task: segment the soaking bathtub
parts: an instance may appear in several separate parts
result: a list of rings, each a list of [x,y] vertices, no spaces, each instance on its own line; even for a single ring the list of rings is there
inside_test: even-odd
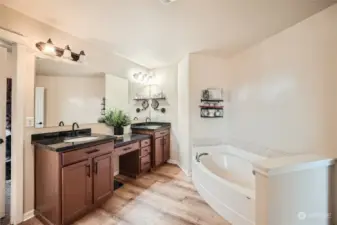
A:
[[[192,179],[195,186],[199,193],[213,209],[233,225],[255,225],[255,178],[253,174],[253,169],[252,162],[256,160],[262,160],[266,158],[243,150],[230,145],[218,145],[216,146],[206,146],[193,148]]]

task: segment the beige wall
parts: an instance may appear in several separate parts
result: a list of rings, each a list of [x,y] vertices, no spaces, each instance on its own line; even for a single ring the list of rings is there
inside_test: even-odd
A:
[[[190,115],[189,117],[190,109],[190,87],[189,83],[190,75],[190,59],[188,54],[179,62],[178,66],[177,89],[178,99],[177,103],[178,109],[177,115],[178,129],[178,151],[179,149],[178,160],[180,165],[187,173],[191,173],[191,157],[190,134]]]
[[[27,43],[32,49],[36,50],[35,46],[35,42],[46,41],[51,38],[55,45],[62,48],[69,44],[73,51],[78,52],[84,50],[87,56],[88,63],[93,70],[114,74],[118,76],[125,76],[125,74],[130,74],[136,71],[148,69],[130,61],[109,51],[101,45],[96,45],[96,43],[90,40],[84,40],[40,22],[25,15],[10,8],[5,7],[4,5],[0,5],[0,27],[18,32],[24,35]]]
[[[81,77],[69,76],[59,76],[39,75],[36,76],[35,87],[45,87],[45,127],[58,126],[59,121],[63,121],[67,126],[77,121],[79,124],[96,123],[98,118],[101,116],[101,107],[102,99],[105,95],[105,80],[104,76]]]
[[[34,117],[34,95],[35,63],[35,51],[34,44],[39,41],[45,41],[50,37],[56,45],[61,47],[69,44],[74,52],[78,52],[83,49],[87,55],[87,63],[95,70],[126,77],[136,71],[147,69],[121,57],[108,52],[102,47],[96,46],[89,41],[85,41],[28,17],[16,11],[0,5],[0,27],[15,31],[21,33],[25,36],[23,39],[27,46],[31,46],[27,49],[27,53],[21,54],[18,67],[16,64],[15,72],[20,75],[16,76],[19,80],[14,80],[20,90],[18,95],[14,94],[14,98],[18,99],[17,106],[25,108],[23,114],[17,110],[13,113],[21,118],[13,118],[13,125],[19,128],[14,132],[21,132],[21,129],[24,129],[24,145],[19,140],[13,147],[13,151],[21,152],[22,145],[24,147],[23,152],[23,156],[24,161],[22,170],[24,174],[24,180],[17,183],[16,187],[19,187],[22,181],[24,187],[23,200],[24,198],[23,212],[26,213],[34,209],[34,156],[30,142],[30,135],[35,132],[44,132],[42,129],[24,128],[25,124],[25,117]],[[60,128],[46,128],[45,132],[53,131]],[[102,133],[99,129],[93,131]],[[21,136],[16,136],[16,138],[21,140]],[[14,169],[21,170],[21,166]],[[15,197],[21,199],[19,195]],[[68,126],[63,129],[69,129]]]
[[[289,152],[314,152],[318,153],[335,152],[337,145],[336,133],[337,125],[336,120],[337,62],[337,4],[318,14],[276,35],[230,59],[226,63],[230,64],[230,79],[231,101],[228,107],[228,123],[231,137],[241,140],[252,145],[261,146]]]

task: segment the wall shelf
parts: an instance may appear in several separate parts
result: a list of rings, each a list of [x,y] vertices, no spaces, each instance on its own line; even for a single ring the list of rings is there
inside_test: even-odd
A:
[[[201,102],[224,102],[224,100],[222,99],[201,99]]]
[[[224,102],[223,97],[223,90],[221,89],[213,88],[209,88],[201,91],[201,105],[199,105],[200,111],[200,117],[203,118],[223,118],[223,110],[224,106],[220,103]]]
[[[223,106],[214,106],[200,105],[199,107],[203,109],[222,109],[225,107]]]
[[[137,98],[139,99],[134,98],[133,100],[137,101],[152,100],[166,100],[166,97],[158,98],[154,98],[148,97],[150,98]]]

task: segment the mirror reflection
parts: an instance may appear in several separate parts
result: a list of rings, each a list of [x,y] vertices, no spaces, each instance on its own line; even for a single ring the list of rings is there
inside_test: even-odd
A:
[[[87,65],[75,63],[70,63],[48,59],[36,58],[36,65],[35,90],[35,128],[69,125],[75,122],[80,124],[97,123],[98,118],[104,113],[105,108],[109,108],[116,107],[121,108],[126,108],[128,96],[128,80],[103,73],[92,68]],[[116,89],[120,95],[121,88],[126,89],[123,97],[121,98],[116,97]]]

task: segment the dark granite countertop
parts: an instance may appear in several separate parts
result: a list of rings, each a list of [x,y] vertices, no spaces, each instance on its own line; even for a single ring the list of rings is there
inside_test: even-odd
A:
[[[131,125],[131,129],[136,130],[145,130],[154,131],[159,130],[166,129],[171,127],[171,123],[163,122],[148,122],[144,123],[136,123]]]
[[[32,144],[41,146],[57,152],[62,152],[72,150],[76,150],[76,149],[89,147],[114,141],[117,138],[114,136],[99,134],[95,134],[91,133],[91,129],[76,130],[76,136],[73,136],[72,131],[67,131],[48,133],[38,134],[32,135]],[[80,138],[82,137],[97,137],[97,139],[93,140],[77,142],[63,142],[70,139]]]
[[[126,134],[128,135],[123,135],[121,139],[118,139],[118,137],[115,141],[115,148],[123,146],[137,141],[146,139],[151,138],[151,135],[139,134]]]

